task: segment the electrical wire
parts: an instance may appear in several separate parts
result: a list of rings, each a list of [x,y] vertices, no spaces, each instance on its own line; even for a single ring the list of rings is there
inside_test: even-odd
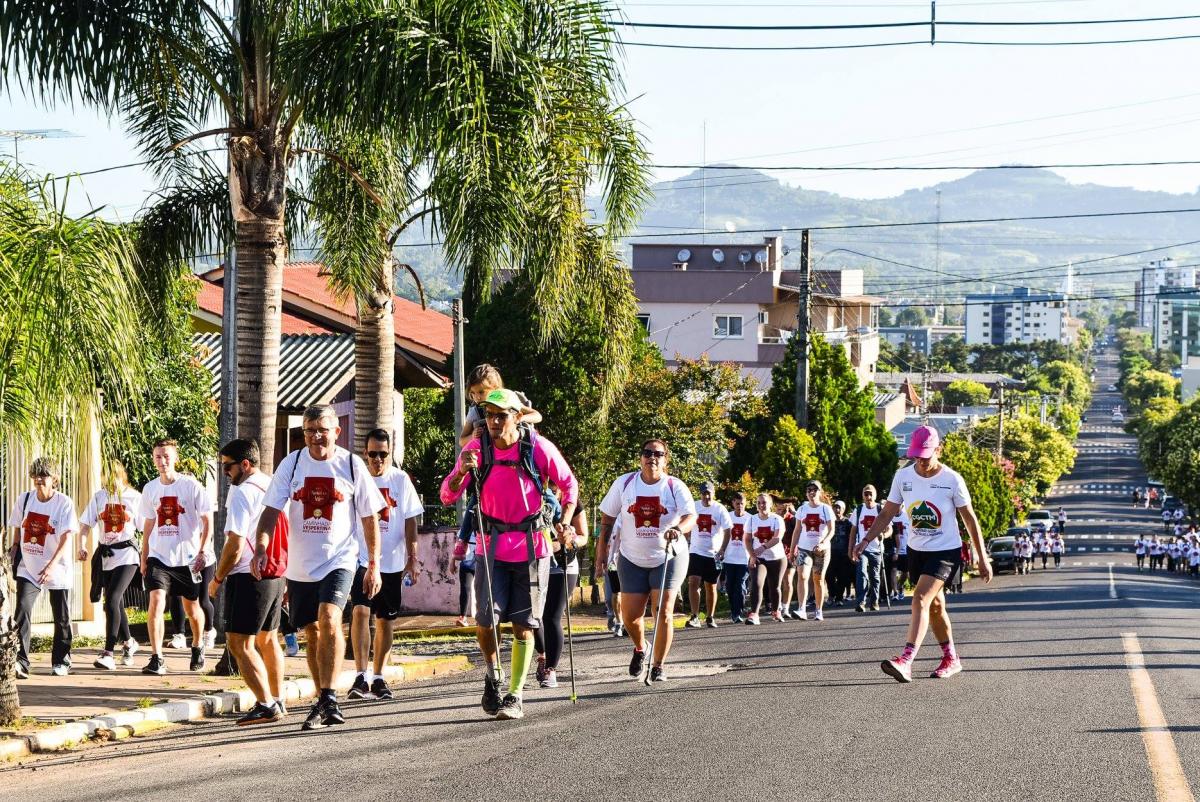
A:
[[[1004,47],[1087,46],[1152,43],[1200,39],[1200,34],[1153,37],[1099,40],[1047,41],[991,41],[939,39],[935,41],[921,40],[825,45],[795,45],[773,46],[677,44],[658,42],[632,41],[623,39],[614,42],[626,47],[707,51],[737,51],[742,52],[765,51],[805,51],[842,50],[920,45],[933,46],[942,45]]]
[[[963,26],[980,27],[1023,27],[1103,25],[1172,22],[1200,19],[1200,15],[1175,15],[1170,16],[1114,19],[1054,20],[939,20],[926,19],[904,22],[858,23],[803,25],[755,25],[733,24],[669,23],[616,20],[609,22],[612,27],[687,30],[750,31],[821,31],[929,27],[933,22],[938,28]]]
[[[644,166],[657,169],[693,169],[709,171],[738,171],[855,172],[929,171],[976,171],[1097,168],[1179,166],[1200,165],[1200,160],[1164,160],[1160,161],[1143,161],[1041,164],[968,165],[902,166],[825,166],[803,165],[735,165],[731,164],[709,165],[679,163],[675,164],[652,163]],[[663,183],[689,182],[701,180],[689,177]],[[713,184],[718,187],[723,185]]]

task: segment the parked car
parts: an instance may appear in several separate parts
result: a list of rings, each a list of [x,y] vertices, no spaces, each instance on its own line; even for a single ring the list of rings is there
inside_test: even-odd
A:
[[[1031,534],[1044,533],[1049,533],[1053,525],[1053,516],[1049,510],[1041,509],[1029,511],[1026,520],[1026,525]]]
[[[988,552],[995,574],[1007,570],[1016,571],[1016,565],[1014,553],[1015,537],[1007,535],[993,538],[988,544]]]
[[[1115,424],[1120,424],[1124,423],[1125,419],[1123,413],[1118,409],[1112,412],[1111,421]]]
[[[1185,507],[1183,502],[1179,497],[1169,496],[1164,496],[1162,507],[1165,510],[1173,512],[1176,508]]]

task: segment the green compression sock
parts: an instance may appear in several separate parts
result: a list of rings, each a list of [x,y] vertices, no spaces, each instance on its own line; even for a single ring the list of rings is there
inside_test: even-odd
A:
[[[534,652],[532,640],[515,639],[512,646],[512,661],[509,693],[518,697],[522,695],[522,688],[531,664]]]

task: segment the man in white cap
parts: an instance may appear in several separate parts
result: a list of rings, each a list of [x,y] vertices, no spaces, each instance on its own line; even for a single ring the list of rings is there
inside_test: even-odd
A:
[[[860,556],[868,544],[890,529],[892,520],[902,508],[908,513],[910,529],[908,545],[909,577],[915,584],[910,622],[905,647],[899,655],[881,663],[881,669],[901,683],[912,682],[912,661],[930,625],[943,650],[943,659],[931,677],[941,680],[960,672],[962,665],[954,648],[950,619],[945,605],[944,586],[963,566],[962,542],[957,519],[961,517],[971,537],[978,560],[978,573],[985,582],[991,582],[992,571],[967,486],[961,475],[940,463],[941,445],[937,430],[930,426],[922,426],[914,431],[906,455],[915,461],[895,473],[889,495],[882,511],[866,536],[854,549],[854,557]]]

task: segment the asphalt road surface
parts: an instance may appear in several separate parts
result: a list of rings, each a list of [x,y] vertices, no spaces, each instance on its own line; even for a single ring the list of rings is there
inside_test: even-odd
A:
[[[283,724],[239,730],[231,721],[214,721],[0,771],[2,797],[29,799],[321,799],[648,799],[1029,800],[1191,800],[1200,783],[1200,589],[1186,578],[1137,573],[1127,553],[1071,552],[1061,569],[967,584],[967,592],[950,600],[964,673],[945,681],[926,679],[940,653],[930,640],[920,652],[912,685],[900,685],[881,673],[878,662],[902,646],[907,607],[865,614],[833,609],[822,623],[810,621],[680,631],[668,665],[670,681],[647,688],[627,676],[629,642],[592,634],[575,642],[579,703],[571,705],[565,669],[558,690],[527,690],[525,721],[494,722],[479,710],[480,671],[400,688],[393,702],[346,703],[347,725],[313,733],[300,733],[301,710]],[[1079,493],[1061,498],[1073,520],[1094,514],[1127,521],[1134,512],[1126,498]],[[1143,480],[1135,459],[1110,460],[1081,457],[1075,474],[1102,484]],[[1084,431],[1085,442],[1108,434]]]

